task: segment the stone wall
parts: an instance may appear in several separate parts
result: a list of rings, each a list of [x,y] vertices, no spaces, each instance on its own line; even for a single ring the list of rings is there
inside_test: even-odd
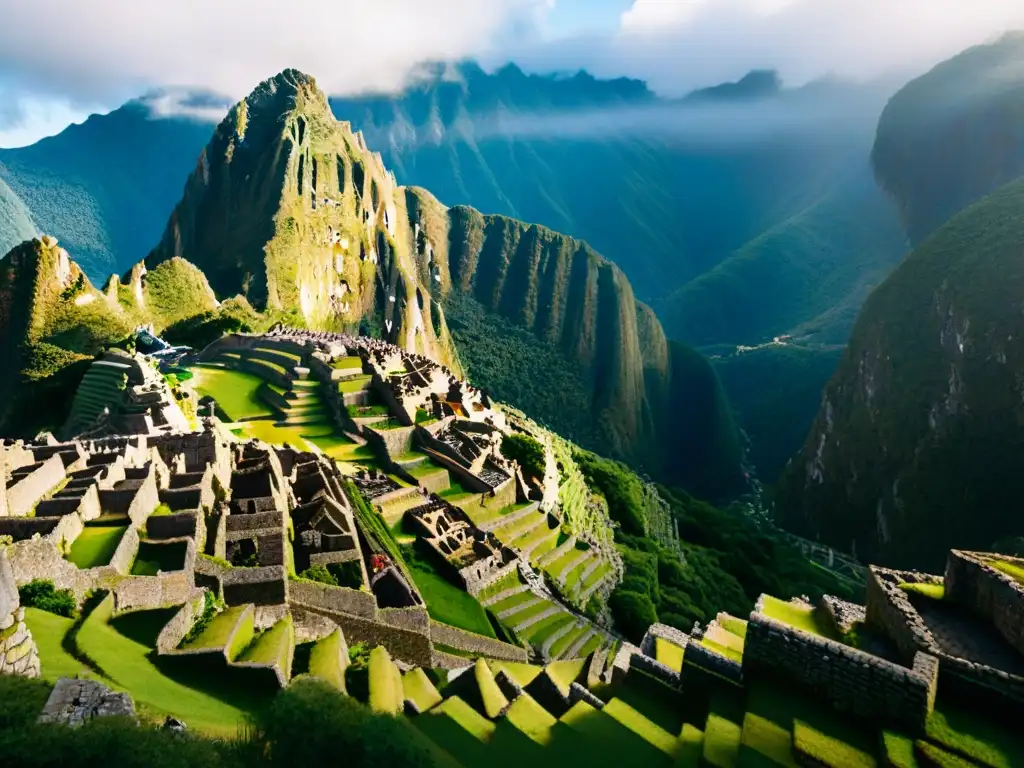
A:
[[[206,595],[201,592],[190,600],[185,601],[179,610],[163,628],[159,634],[156,643],[157,653],[164,654],[177,648],[204,610]]]
[[[125,532],[112,556],[108,567],[122,575],[128,575],[139,549],[140,538],[137,530],[133,527],[129,527]]]
[[[429,635],[427,634],[384,624],[378,621],[341,613],[331,613],[327,616],[334,621],[342,630],[349,644],[364,643],[371,647],[382,645],[393,658],[416,666],[429,667],[432,661],[432,647]]]
[[[378,620],[390,625],[419,632],[428,632],[430,625],[430,618],[425,608],[418,607],[410,608],[390,608],[378,609],[377,616]]]
[[[992,625],[1006,641],[1024,655],[1024,585],[1009,575],[997,570],[976,554],[954,550],[949,553],[945,578],[945,599],[961,605]],[[1024,559],[1000,556],[1005,560],[1024,568]]]
[[[690,636],[681,630],[667,625],[658,623],[650,626],[645,634],[640,646],[641,652],[648,657],[656,658],[656,641],[660,638],[683,649],[687,648],[691,640]]]
[[[290,602],[297,603],[307,607],[354,615],[374,619],[377,614],[376,600],[372,593],[343,587],[337,587],[299,579],[292,579],[290,583]]]
[[[526,663],[529,659],[527,651],[522,648],[490,638],[433,621],[430,621],[430,637],[433,642],[479,655],[502,660]]]
[[[14,482],[7,490],[7,514],[17,517],[28,515],[38,501],[55,488],[65,477],[65,468],[60,456],[54,454],[44,461],[30,473]]]
[[[40,662],[37,648],[30,631],[24,623],[24,609],[20,607],[19,597],[13,571],[4,550],[0,547],[0,674],[15,674],[31,677],[38,677],[40,673]]]
[[[926,719],[933,709],[939,667],[934,657],[916,658],[914,668],[904,667],[825,638],[801,631],[754,612],[750,618],[745,640],[743,670],[748,679],[757,676],[774,677],[779,683],[800,685],[839,710],[903,727],[916,734],[923,732]]]
[[[684,655],[684,665],[695,665],[706,671],[711,672],[728,680],[739,683],[743,680],[743,665],[738,662],[712,650],[699,642],[692,642],[687,644]]]
[[[394,429],[376,429],[371,426],[364,429],[363,434],[367,441],[367,445],[379,455],[386,456],[391,460],[410,452],[413,446],[412,434],[414,427],[401,427]]]
[[[183,569],[179,571],[163,572],[155,576],[130,576],[116,583],[113,588],[115,613],[134,610],[148,610],[181,604],[191,599],[195,592],[194,569],[196,558],[195,543],[190,539],[185,539],[186,553]]]
[[[221,587],[225,603],[230,606],[235,606],[250,603],[257,605],[274,605],[287,602],[289,589],[286,573],[283,566],[268,566],[253,568],[235,568],[224,571],[221,577]]]
[[[189,537],[201,541],[205,540],[203,528],[204,516],[195,510],[168,515],[152,516],[146,521],[146,528],[148,537],[155,540],[165,540]]]
[[[906,592],[899,587],[905,577],[903,573],[871,565],[866,587],[866,622],[868,626],[882,633],[895,643],[903,659],[911,659],[916,652],[923,651],[931,653],[938,652],[938,646],[931,632],[912,605]]]

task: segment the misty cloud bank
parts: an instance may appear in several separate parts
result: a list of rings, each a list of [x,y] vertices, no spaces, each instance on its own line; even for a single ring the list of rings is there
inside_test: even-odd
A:
[[[176,0],[170,4],[117,0],[0,0],[0,96],[6,104],[0,115],[0,145],[6,144],[11,128],[33,120],[48,124],[58,115],[114,107],[151,89],[207,89],[238,100],[260,81],[290,66],[313,74],[324,89],[334,95],[397,89],[416,73],[419,61],[475,58],[495,66],[514,59],[533,71],[588,69],[600,77],[630,76],[645,79],[659,94],[678,95],[697,87],[738,78],[751,69],[776,68],[788,83],[799,84],[827,75],[868,79],[893,70],[912,75],[967,46],[992,39],[1007,29],[1024,27],[1024,2],[1015,0],[635,0],[613,34],[552,38],[544,24],[553,0],[294,0],[286,5],[272,0]],[[176,106],[170,102],[159,106],[165,113]],[[575,0],[584,14],[585,1]]]

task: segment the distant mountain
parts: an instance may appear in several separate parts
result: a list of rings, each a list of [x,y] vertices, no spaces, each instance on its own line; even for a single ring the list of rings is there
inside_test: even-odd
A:
[[[867,300],[838,371],[825,390],[822,405],[801,453],[790,463],[778,493],[778,509],[785,523],[803,534],[856,553],[866,561],[927,568],[940,564],[948,548],[990,549],[1000,538],[1024,534],[1019,511],[1024,485],[1020,464],[1024,451],[1024,337],[1024,262],[1020,259],[1024,232],[1024,181],[1014,181],[958,214],[913,252]]]
[[[72,125],[58,135],[19,149],[0,149],[0,178],[23,200],[38,228],[57,237],[97,284],[143,258],[156,241],[176,200],[180,197],[183,181],[210,135],[211,124],[185,118],[153,116],[149,99],[133,101],[106,115],[93,115],[80,125]]]
[[[905,86],[890,100],[880,119],[872,160],[880,183],[897,202],[908,233],[915,243],[920,243],[958,211],[1024,173],[1024,33],[1012,33],[991,44],[973,47],[946,61]]]
[[[727,495],[742,484],[741,453],[735,424],[714,372],[706,360],[688,348],[670,345],[653,313],[634,299],[632,288],[622,271],[581,241],[538,226],[460,206],[448,209],[423,188],[401,187],[360,133],[333,118],[325,97],[309,77],[291,69],[266,82],[230,111],[203,152],[158,246],[146,258],[147,270],[181,257],[201,268],[219,296],[243,295],[258,311],[309,327],[368,332],[472,374],[474,382],[580,441],[709,497]]]
[[[23,202],[5,182],[0,177],[0,253],[6,253],[16,245],[33,237],[37,231],[29,211]]]

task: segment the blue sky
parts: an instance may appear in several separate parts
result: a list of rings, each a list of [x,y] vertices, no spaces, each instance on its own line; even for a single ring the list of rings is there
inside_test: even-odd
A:
[[[1020,0],[421,0],[290,0],[283,15],[280,0],[175,0],[167,4],[145,0],[0,0],[0,147],[28,144],[96,111],[106,111],[153,89],[206,89],[237,100],[260,81],[290,66],[313,74],[324,89],[334,95],[401,88],[422,61],[474,59],[495,67],[513,60],[529,71],[573,71],[584,67],[598,76],[644,78],[655,92],[671,95],[741,77],[752,68],[776,68],[786,83],[794,86],[825,75],[862,79],[894,74],[912,76],[970,45],[986,41],[1011,28],[1024,28],[1024,3]],[[326,31],[320,43],[309,35],[313,28]]]
[[[612,33],[617,29],[622,13],[632,5],[632,0],[558,0],[549,12],[547,20],[551,34],[560,37],[570,37],[578,34],[603,33]]]

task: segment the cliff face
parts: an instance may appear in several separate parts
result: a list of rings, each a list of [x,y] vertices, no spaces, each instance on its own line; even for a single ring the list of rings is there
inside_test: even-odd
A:
[[[1024,173],[1024,33],[1009,34],[997,42],[968,49],[906,85],[890,100],[879,121],[872,161],[880,184],[897,202],[908,234],[915,243],[920,243],[958,211]]]
[[[801,453],[789,465],[779,491],[778,508],[786,524],[806,534],[856,552],[863,560],[903,566],[938,566],[948,548],[990,549],[1001,537],[1020,534],[1019,512],[1024,483],[1019,464],[1024,448],[1024,320],[1021,310],[1024,275],[1019,246],[1024,239],[1024,181],[1011,183],[957,215],[911,255],[867,300],[839,369],[823,393],[822,406]]]
[[[362,137],[332,117],[325,97],[310,77],[291,69],[264,83],[230,111],[203,152],[159,245],[145,259],[148,269],[175,257],[183,257],[204,271],[217,295],[242,294],[256,307],[310,328],[376,331],[389,340],[452,364],[458,364],[433,329],[444,325],[443,318],[434,319],[419,287],[412,258],[413,239],[405,209],[405,199],[378,156],[368,151]]]

